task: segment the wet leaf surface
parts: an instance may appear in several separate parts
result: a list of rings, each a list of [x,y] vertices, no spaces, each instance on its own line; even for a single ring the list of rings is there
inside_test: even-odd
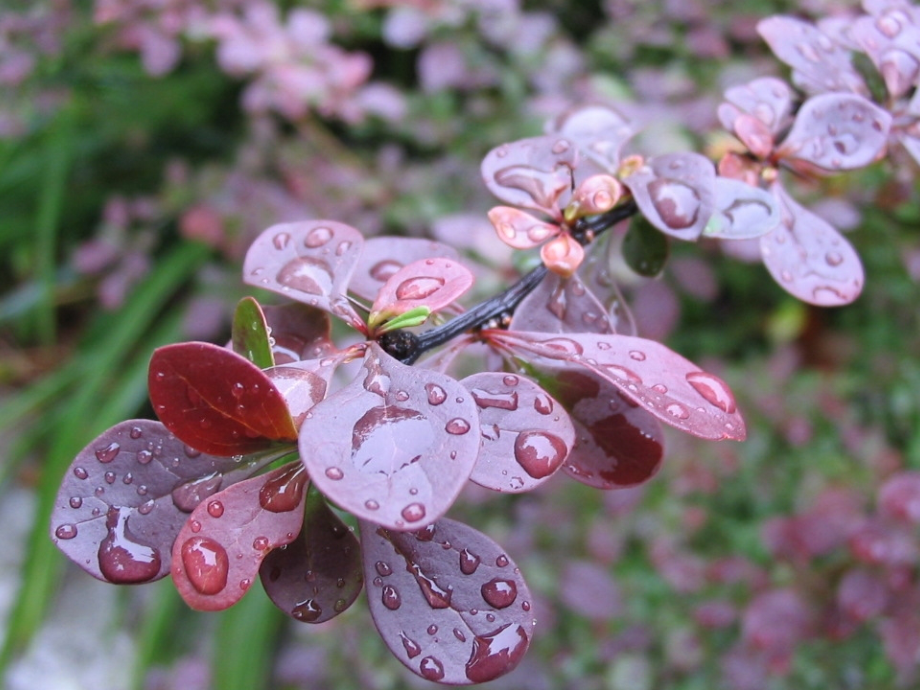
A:
[[[369,319],[369,324],[371,328],[389,319],[419,307],[426,307],[433,313],[450,305],[469,290],[473,283],[474,277],[471,271],[457,261],[443,258],[430,258],[413,262],[396,271],[384,284],[374,302]]]
[[[498,236],[503,242],[516,249],[529,249],[537,246],[560,233],[560,228],[555,224],[539,220],[530,214],[519,209],[505,206],[498,206],[491,209],[488,214],[489,220],[495,228]]]
[[[283,397],[265,373],[247,359],[228,350],[208,343],[187,342],[158,348],[153,355],[149,366],[148,385],[151,402],[159,418],[172,433],[194,448],[213,455],[226,456],[249,453],[266,448],[274,441],[295,441],[297,433]]]
[[[470,476],[473,482],[496,491],[518,493],[531,490],[543,483],[556,472],[565,460],[575,442],[575,431],[564,409],[550,395],[531,380],[516,375],[497,372],[481,372],[460,381],[470,392],[479,409],[482,444],[477,461]]]
[[[306,623],[321,623],[331,619],[351,606],[360,593],[363,585],[361,548],[355,535],[335,514],[327,505],[323,496],[311,488],[307,494],[303,528],[298,538],[285,547],[273,550],[264,560],[260,569],[260,576],[265,591],[277,607],[296,620]]]
[[[387,531],[372,523],[361,521],[360,526],[369,603],[374,622],[392,653],[410,670],[425,679],[446,684],[465,685],[493,680],[513,670],[524,655],[530,643],[535,622],[530,592],[516,565],[495,542],[467,525],[448,519],[442,519],[423,530],[413,533]]]
[[[561,277],[554,273],[549,273],[539,285],[517,306],[509,330],[538,331],[549,333],[586,332],[603,333],[614,333],[607,309],[594,294],[577,275],[567,279]]]
[[[237,459],[213,457],[191,449],[166,430],[161,423],[148,420],[129,420],[116,425],[98,437],[78,454],[62,480],[51,518],[51,539],[74,562],[95,577],[118,584],[127,584],[157,580],[169,572],[173,542],[192,509],[211,494],[244,478],[253,470]]]
[[[245,480],[215,494],[198,505],[183,526],[173,546],[171,571],[176,588],[189,606],[204,611],[222,610],[236,603],[248,590],[257,575],[261,563],[271,550],[290,543],[297,537],[303,524],[305,487],[309,478],[301,462],[297,461],[265,474]]]
[[[370,304],[375,301],[381,288],[397,271],[414,262],[432,258],[442,258],[459,262],[461,257],[454,247],[439,242],[418,238],[390,237],[375,237],[366,240],[362,254],[348,286],[349,292]]]
[[[346,298],[346,289],[361,254],[364,241],[360,231],[342,223],[326,220],[313,220],[301,222],[275,225],[264,231],[251,245],[244,260],[243,277],[248,284],[277,292],[287,297],[336,315],[354,328],[364,332],[364,323]]]
[[[761,238],[760,243],[764,264],[781,287],[799,299],[820,306],[842,306],[858,298],[864,283],[864,272],[858,254],[844,237],[829,224],[794,201],[778,183],[770,189],[781,205],[782,223],[779,228]]]
[[[247,359],[261,369],[271,367],[275,364],[265,316],[258,302],[253,297],[246,297],[239,302],[234,313],[231,339],[233,351]]]
[[[270,331],[270,342],[275,364],[280,365],[301,360],[317,359],[329,355],[336,350],[331,339],[331,321],[327,312],[300,303],[291,303],[280,306],[266,306],[262,308]]]
[[[369,344],[363,364],[355,380],[314,407],[308,414],[300,432],[300,452],[317,487],[337,505],[359,517],[393,529],[414,529],[435,522],[451,505],[472,471],[480,445],[477,407],[468,391],[454,379],[436,372],[409,367],[386,355],[377,344]]]
[[[733,240],[752,239],[762,236],[775,229],[781,222],[779,205],[774,196],[768,192],[734,179],[718,177],[715,184],[716,200],[716,208],[703,233],[708,237]]]

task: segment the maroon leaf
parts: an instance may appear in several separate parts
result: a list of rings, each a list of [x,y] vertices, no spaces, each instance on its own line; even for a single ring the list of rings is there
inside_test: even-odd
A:
[[[95,577],[118,584],[144,582],[159,579],[169,572],[173,542],[187,516],[199,501],[219,489],[241,479],[254,470],[251,465],[203,454],[185,445],[158,422],[147,420],[129,420],[116,425],[98,437],[78,454],[62,480],[51,518],[51,536],[56,545],[74,562]]]
[[[537,331],[552,333],[583,332],[614,333],[606,308],[578,276],[565,279],[553,273],[549,273],[535,290],[530,293],[517,307],[509,328],[512,330]]]
[[[537,370],[552,373],[575,366],[585,368],[613,384],[625,398],[637,404],[665,423],[699,437],[717,440],[725,438],[744,440],[746,427],[737,410],[734,397],[727,385],[717,377],[701,370],[694,364],[657,342],[640,338],[620,335],[572,334],[555,337],[542,333],[489,330],[482,333],[493,345],[506,350]]]
[[[300,360],[321,358],[330,354],[335,350],[331,340],[331,324],[329,316],[325,311],[297,303],[292,303],[281,306],[263,306],[270,335],[270,343],[276,364],[281,365]]]
[[[243,357],[223,348],[207,343],[188,342],[158,348],[151,359],[148,380],[150,399],[157,414],[168,429],[185,443],[201,451],[220,456],[227,456],[250,453],[267,447],[277,440],[296,441],[297,433],[284,399],[264,372]]]
[[[860,294],[864,281],[864,273],[858,254],[841,234],[825,221],[795,202],[785,191],[778,182],[770,189],[781,205],[782,223],[780,227],[761,238],[760,243],[764,264],[781,287],[802,301],[821,306],[840,306],[854,301]]]
[[[236,603],[250,587],[265,556],[273,549],[291,543],[302,529],[304,510],[304,491],[308,478],[302,463],[294,462],[263,475],[239,482],[198,505],[182,528],[173,547],[172,577],[178,591],[189,606],[198,610],[222,610]]]
[[[376,237],[366,240],[363,252],[348,286],[349,292],[370,303],[374,301],[386,281],[399,270],[408,264],[424,259],[440,257],[455,261],[461,260],[459,254],[454,247],[427,239],[396,237]]]
[[[779,206],[774,196],[768,192],[735,179],[720,177],[715,180],[716,209],[704,230],[705,236],[721,239],[737,240],[758,238],[774,230],[781,222]]]
[[[483,160],[481,168],[485,184],[494,195],[502,201],[513,206],[540,210],[557,219],[560,217],[558,202],[563,193],[571,190],[573,182],[573,171],[578,161],[577,149],[569,140],[563,137],[553,135],[519,140],[491,150]]]
[[[620,162],[620,152],[623,146],[635,133],[625,117],[613,108],[599,105],[589,105],[576,107],[564,113],[556,119],[552,126],[553,132],[570,138],[577,145],[580,151],[596,163],[603,172],[614,173],[618,170]]]
[[[248,284],[274,291],[312,306],[334,314],[363,333],[365,325],[346,298],[346,289],[362,250],[363,238],[360,232],[345,224],[327,220],[309,221],[276,225],[265,230],[251,245],[245,258],[243,271],[244,279]]]
[[[723,103],[718,110],[718,115],[724,127],[730,131],[737,131],[737,119],[744,113],[757,119],[769,132],[770,140],[787,128],[791,121],[793,94],[788,85],[782,80],[772,77],[765,77],[752,80],[746,84],[730,88],[724,94],[727,103]]]
[[[265,370],[265,374],[272,382],[283,397],[294,424],[295,428],[299,429],[311,408],[325,397],[338,360],[333,357],[320,360],[306,360]]]
[[[365,521],[360,521],[365,576],[371,613],[377,628],[393,654],[410,670],[425,679],[446,684],[461,685],[487,682],[508,673],[516,667],[528,648],[535,623],[529,590],[518,569],[497,544],[473,528],[453,520],[443,519],[416,533],[391,532]]]
[[[656,227],[667,234],[683,240],[694,241],[699,237],[715,208],[714,190],[715,172],[713,164],[706,158],[699,154],[687,152],[657,156],[649,160],[622,181],[630,189],[643,215]]]
[[[264,589],[276,606],[296,620],[307,623],[320,623],[331,619],[351,606],[361,591],[363,583],[361,552],[360,546],[353,532],[330,510],[321,494],[314,490],[308,490],[303,529],[297,539],[284,548],[273,550],[264,560],[259,571]]]
[[[518,493],[531,490],[543,483],[562,465],[575,441],[575,432],[567,414],[556,401],[534,382],[516,375],[496,372],[483,372],[467,377],[460,382],[469,390],[479,409],[482,445],[470,478],[473,482],[496,491]]]
[[[480,444],[477,408],[469,393],[457,381],[440,373],[407,367],[383,352],[374,342],[368,346],[362,369],[355,380],[314,407],[304,421],[300,434],[301,454],[319,490],[341,507],[358,516],[393,529],[412,529],[430,524],[446,512],[470,475]]]
[[[892,118],[888,113],[864,98],[850,94],[824,94],[807,99],[798,112],[793,127],[779,148],[778,153],[781,157],[803,160],[829,171],[851,170],[870,164],[884,151]]]
[[[427,307],[433,312],[443,309],[455,301],[469,290],[475,280],[471,271],[457,261],[443,258],[429,258],[413,262],[400,269],[391,276],[382,287],[372,307],[369,323],[371,327],[381,322],[417,307]]]

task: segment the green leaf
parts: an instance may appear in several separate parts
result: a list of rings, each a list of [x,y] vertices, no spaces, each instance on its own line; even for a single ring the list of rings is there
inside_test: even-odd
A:
[[[622,245],[622,251],[623,257],[629,267],[639,275],[647,277],[654,277],[661,273],[668,259],[670,246],[669,238],[649,223],[644,216],[638,215],[631,220],[629,228]]]
[[[386,322],[382,327],[376,329],[376,333],[379,335],[387,332],[410,327],[418,326],[422,324],[427,320],[431,313],[431,309],[426,306],[419,306],[403,313]]]
[[[274,359],[271,347],[266,319],[261,307],[253,297],[244,297],[238,304],[235,311],[232,327],[232,343],[233,351],[246,358],[262,370],[275,365]]]

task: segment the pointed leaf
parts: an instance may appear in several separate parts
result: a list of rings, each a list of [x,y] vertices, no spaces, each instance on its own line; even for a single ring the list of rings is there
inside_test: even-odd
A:
[[[513,670],[527,652],[535,624],[529,590],[516,565],[495,542],[467,525],[448,519],[443,519],[425,529],[414,533],[388,531],[372,523],[360,521],[365,578],[368,583],[368,599],[374,623],[392,653],[410,670],[425,679],[451,685],[464,685],[488,682]]]
[[[503,206],[498,206],[491,209],[488,213],[489,220],[493,225],[499,238],[511,247],[519,249],[528,249],[538,246],[546,240],[559,234],[562,229],[557,225],[539,220],[530,214],[515,208]]]
[[[636,132],[622,114],[609,106],[596,105],[580,106],[567,111],[555,120],[552,126],[553,132],[571,138],[582,153],[590,158],[603,172],[614,173],[618,170],[620,162],[620,153],[623,146]]]
[[[764,264],[781,287],[800,300],[820,306],[839,306],[851,303],[860,295],[864,281],[864,272],[858,254],[844,237],[829,224],[794,201],[777,182],[771,189],[781,206],[782,222],[779,228],[761,238],[760,243]]]
[[[731,240],[752,239],[762,236],[775,229],[782,222],[778,203],[773,195],[766,191],[734,179],[719,177],[716,181],[716,211],[712,216],[704,231],[704,236]]]
[[[194,510],[175,541],[173,549],[172,575],[177,590],[190,607],[205,611],[222,610],[236,603],[248,590],[257,574],[262,561],[271,550],[293,541],[302,529],[304,510],[304,491],[308,478],[302,463],[297,461],[260,476],[240,482],[204,501]]]
[[[436,372],[408,367],[384,353],[377,344],[369,344],[361,372],[352,382],[317,405],[309,413],[300,431],[300,452],[317,487],[338,506],[360,517],[394,529],[410,529],[430,524],[446,512],[469,477],[480,446],[477,408],[469,393],[456,380]]]
[[[663,232],[682,240],[694,241],[699,237],[715,208],[714,190],[715,172],[713,164],[702,155],[688,152],[656,156],[623,179],[624,184],[630,189],[642,213],[650,223]]]
[[[363,585],[363,575],[360,544],[352,531],[341,521],[327,505],[322,495],[312,487],[307,494],[303,529],[298,538],[285,548],[273,550],[264,560],[259,571],[263,587],[276,606],[294,619],[306,623],[321,623],[331,619],[351,606],[360,593]]]
[[[384,321],[418,307],[425,307],[435,312],[453,303],[469,290],[474,280],[473,273],[459,262],[442,258],[431,258],[413,262],[400,269],[389,278],[381,289],[373,305],[369,319],[369,326],[372,330]]]
[[[518,493],[532,490],[547,480],[563,463],[575,442],[575,431],[568,416],[557,402],[533,381],[516,375],[497,372],[483,372],[468,377],[460,381],[471,393],[479,409],[482,446],[470,477],[473,482],[496,491]]]
[[[613,384],[624,397],[643,408],[663,422],[696,436],[716,440],[726,438],[744,440],[745,427],[730,389],[721,379],[700,369],[695,365],[661,344],[647,339],[618,335],[570,334],[555,337],[540,333],[490,330],[482,332],[492,345],[508,351],[537,370],[553,374],[563,369],[585,368]]]
[[[539,210],[555,218],[560,217],[559,202],[563,193],[571,190],[573,185],[573,171],[578,161],[577,149],[567,138],[553,135],[520,140],[500,146],[490,151],[482,162],[481,169],[486,186],[500,200],[513,206]]]
[[[630,221],[629,228],[623,240],[622,249],[623,258],[628,266],[638,275],[646,277],[654,277],[660,274],[664,268],[670,253],[670,244],[668,236],[658,230],[642,216],[635,216]]]
[[[270,342],[275,363],[281,365],[296,361],[323,358],[336,350],[331,340],[331,321],[327,312],[300,303],[291,303],[280,306],[265,306],[263,310],[270,333]]]
[[[245,283],[273,291],[336,315],[354,328],[364,332],[363,322],[346,298],[346,289],[362,250],[363,238],[360,232],[346,224],[325,220],[315,220],[271,226],[263,232],[251,245],[245,258],[243,272]]]
[[[803,160],[829,171],[852,170],[872,163],[885,149],[891,122],[890,114],[860,96],[848,94],[825,94],[807,99],[798,112],[793,127],[779,148],[777,153],[783,157]]]
[[[203,454],[187,446],[167,431],[161,423],[148,420],[129,420],[116,425],[98,437],[78,454],[62,480],[51,518],[51,536],[58,548],[77,564],[96,578],[119,584],[153,581],[169,573],[173,541],[192,510],[202,498],[247,476],[253,468],[237,459],[219,458]]]
[[[232,341],[233,351],[249,360],[262,370],[275,364],[268,333],[268,328],[265,316],[258,302],[252,296],[241,299],[235,310],[232,328]]]
[[[539,331],[547,333],[589,332],[598,333],[614,333],[607,310],[594,294],[577,275],[567,279],[550,272],[535,290],[526,296],[515,310],[509,329],[524,331]]]
[[[371,303],[375,300],[384,283],[403,267],[420,260],[438,257],[460,262],[460,255],[454,247],[435,241],[418,238],[392,237],[375,237],[366,240],[363,252],[348,287],[350,293]]]

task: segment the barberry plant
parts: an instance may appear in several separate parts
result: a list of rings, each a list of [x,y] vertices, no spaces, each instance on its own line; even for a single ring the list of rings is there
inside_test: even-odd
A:
[[[107,430],[78,454],[62,481],[52,519],[52,538],[64,553],[93,576],[114,584],[139,584],[170,576],[186,603],[199,610],[222,610],[239,601],[258,578],[269,597],[286,614],[303,623],[323,623],[348,608],[365,588],[373,621],[389,649],[412,673],[447,685],[487,682],[515,669],[530,644],[536,622],[530,590],[514,561],[489,536],[445,516],[468,481],[502,493],[532,491],[558,472],[601,490],[636,486],[656,474],[664,454],[662,423],[701,438],[743,440],[747,432],[731,391],[723,381],[663,345],[638,335],[618,288],[616,266],[623,262],[639,275],[656,276],[664,269],[671,241],[757,242],[767,270],[793,296],[819,306],[840,306],[856,299],[865,282],[859,256],[838,231],[791,197],[797,181],[867,166],[885,157],[893,141],[915,157],[920,15],[910,4],[866,1],[867,14],[846,25],[773,17],[758,27],[778,57],[792,67],[794,87],[777,78],[762,78],[727,90],[718,119],[739,140],[715,161],[697,152],[673,152],[650,156],[630,149],[637,128],[615,106],[593,104],[570,109],[548,124],[546,134],[497,146],[482,161],[483,182],[501,203],[487,214],[500,239],[529,257],[533,266],[501,293],[467,304],[479,268],[448,244],[415,238],[365,236],[350,225],[327,219],[273,225],[251,244],[243,265],[244,282],[293,301],[279,307],[246,298],[237,306],[229,345],[194,342],[159,347],[151,357],[147,387],[158,421],[129,420]],[[853,53],[867,56],[878,74],[863,74],[852,62]],[[350,331],[333,339],[332,316]],[[871,89],[871,77],[880,77],[885,90]]]

